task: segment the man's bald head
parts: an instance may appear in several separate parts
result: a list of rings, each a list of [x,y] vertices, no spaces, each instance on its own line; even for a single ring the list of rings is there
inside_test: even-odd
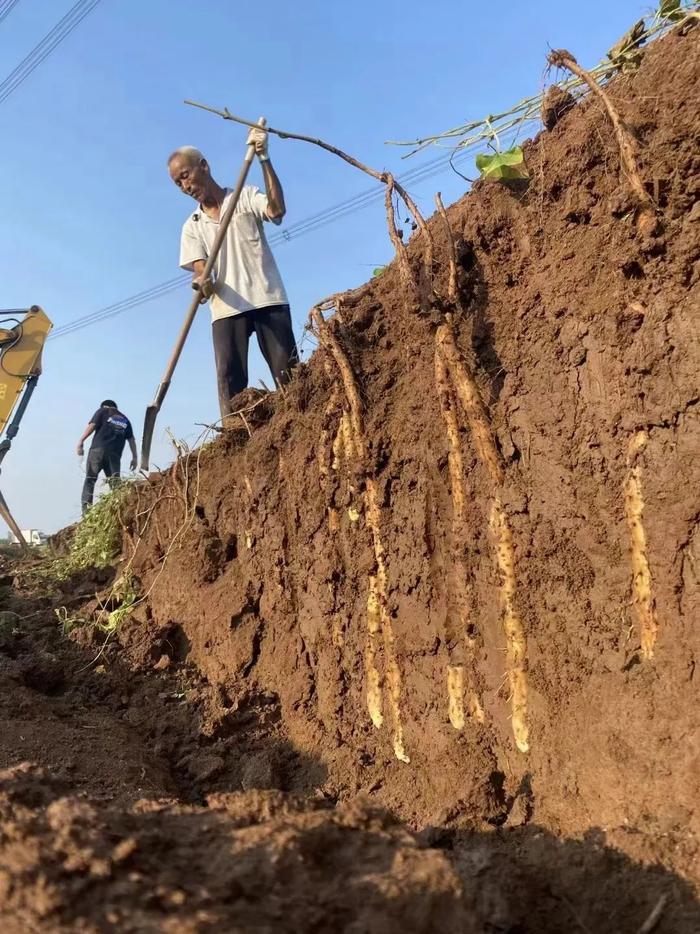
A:
[[[194,165],[206,160],[202,152],[194,146],[183,146],[172,152],[167,161],[168,168],[172,162],[179,158],[185,160],[190,165]]]
[[[167,164],[170,177],[179,189],[202,204],[218,187],[212,179],[209,164],[200,150],[191,146],[184,146],[174,151],[170,156]]]

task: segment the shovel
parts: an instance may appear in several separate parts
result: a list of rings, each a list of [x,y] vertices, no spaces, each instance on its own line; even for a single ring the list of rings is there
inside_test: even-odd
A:
[[[168,390],[177,364],[201,301],[201,297],[198,290],[189,307],[175,346],[153,402],[146,410],[141,449],[141,469],[145,471],[149,469],[150,452],[156,419]],[[236,185],[225,212],[220,221],[218,231],[200,280],[204,283],[210,276],[237,205],[242,190],[245,184],[250,167],[255,155],[254,145],[248,145],[243,164]],[[266,124],[266,119],[261,117],[257,124],[263,128]],[[193,284],[193,288],[198,289],[198,286]]]

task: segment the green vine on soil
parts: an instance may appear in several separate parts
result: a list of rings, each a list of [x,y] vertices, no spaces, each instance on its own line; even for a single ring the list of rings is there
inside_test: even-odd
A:
[[[612,47],[605,60],[589,71],[602,84],[619,71],[626,71],[638,66],[642,53],[641,46],[677,27],[691,26],[700,19],[700,0],[662,0],[654,12],[643,18]],[[532,122],[540,123],[544,92],[520,101],[509,110],[458,126],[443,132],[413,140],[389,140],[387,144],[413,148],[402,158],[407,158],[432,145],[441,146],[454,150],[474,149],[498,139],[497,134],[514,131],[514,144],[524,124]],[[572,92],[578,100],[590,93],[585,83],[575,76],[559,83],[561,90]]]
[[[55,562],[68,562],[59,567],[59,572],[70,568],[68,576],[81,567],[99,567],[113,564],[122,550],[124,537],[128,540],[131,554],[121,562],[121,573],[105,596],[97,598],[99,606],[90,620],[69,615],[65,607],[59,607],[54,611],[66,635],[75,627],[89,625],[106,634],[105,642],[91,665],[101,657],[108,642],[134,610],[148,599],[167,562],[168,557],[194,520],[199,493],[200,459],[213,430],[209,425],[196,442],[196,453],[190,451],[184,443],[170,437],[183,468],[182,494],[184,505],[184,518],[169,544],[158,571],[146,592],[141,592],[140,586],[131,569],[141,542],[162,494],[158,493],[148,508],[142,511],[140,505],[140,492],[145,485],[139,481],[132,481],[129,492],[135,492],[135,500],[128,499],[121,486],[109,495],[110,503],[103,507],[105,497],[88,513],[77,530],[68,557]],[[130,536],[125,525],[125,514],[127,506],[135,524],[134,537]],[[101,505],[103,510],[88,524],[91,515]],[[88,559],[91,554],[105,563],[98,564]],[[190,478],[190,461],[194,462],[194,478]],[[123,494],[119,499],[112,499],[118,491]],[[87,527],[79,540],[79,534],[83,526]],[[139,524],[139,519],[145,515],[145,519]],[[84,556],[87,564],[81,565]]]
[[[125,509],[132,492],[133,481],[128,481],[121,484],[101,497],[86,513],[78,525],[72,538],[67,555],[52,559],[42,571],[44,577],[57,581],[66,580],[79,571],[89,568],[102,568],[111,565],[120,552]]]

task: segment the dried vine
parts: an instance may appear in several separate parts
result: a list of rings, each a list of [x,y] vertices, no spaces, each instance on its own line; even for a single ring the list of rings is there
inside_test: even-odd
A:
[[[266,131],[283,139],[291,139],[312,144],[338,157],[386,186],[385,199],[389,235],[397,255],[404,284],[407,290],[416,284],[411,270],[406,246],[403,242],[396,227],[392,201],[392,195],[395,190],[408,210],[425,241],[423,263],[428,282],[432,279],[433,244],[432,235],[426,222],[414,200],[390,172],[376,170],[344,151],[316,137],[281,130],[267,125]],[[260,128],[258,123],[233,114],[226,107],[222,110],[187,99],[184,103],[217,115],[226,120],[232,121],[251,128]]]

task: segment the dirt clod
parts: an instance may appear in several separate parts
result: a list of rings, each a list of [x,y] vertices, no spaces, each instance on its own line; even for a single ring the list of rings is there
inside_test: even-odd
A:
[[[575,99],[567,90],[556,85],[551,85],[547,90],[542,105],[541,113],[542,121],[546,129],[550,131],[572,110],[575,105]]]

